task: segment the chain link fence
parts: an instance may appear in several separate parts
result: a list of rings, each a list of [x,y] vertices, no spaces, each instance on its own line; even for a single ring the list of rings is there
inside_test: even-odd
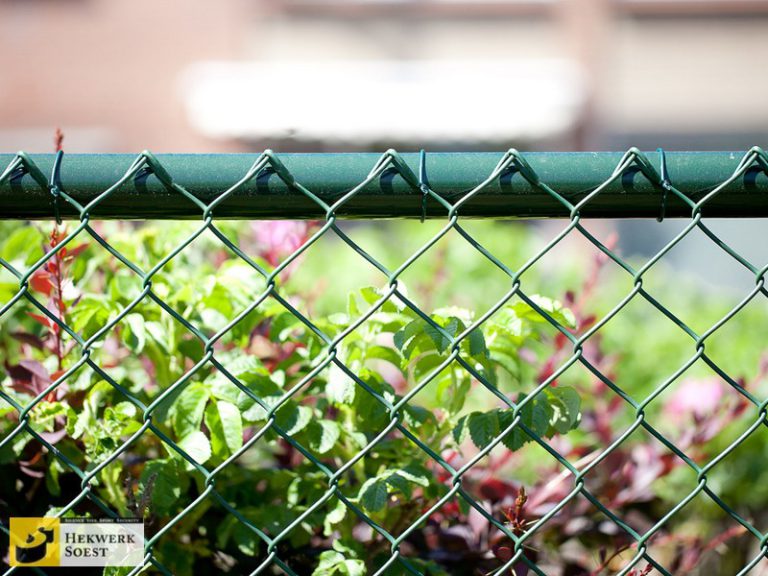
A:
[[[75,497],[54,509],[59,516],[90,509],[92,515],[120,516],[120,507],[110,500],[102,475],[118,462],[126,476],[134,446],[151,436],[180,463],[180,473],[194,479],[189,503],[172,491],[181,506],[147,532],[145,565],[128,572],[174,573],[156,548],[186,522],[196,524],[207,505],[222,511],[221,520],[254,538],[256,566],[244,573],[310,574],[292,562],[289,541],[296,532],[318,533],[318,511],[329,510],[369,529],[371,541],[384,542],[386,551],[376,563],[348,559],[335,565],[331,556],[316,558],[315,574],[438,574],[409,553],[409,542],[434,517],[451,505],[481,518],[508,544],[503,553],[495,553],[493,574],[547,574],[530,548],[536,534],[573,502],[586,500],[629,543],[615,574],[675,573],[654,556],[650,543],[694,500],[704,495],[752,538],[755,552],[737,573],[748,574],[768,555],[768,532],[720,498],[708,479],[721,462],[766,423],[768,400],[757,396],[711,358],[705,344],[750,303],[768,295],[764,286],[766,267],[751,263],[712,232],[702,219],[714,202],[727,214],[739,212],[733,198],[744,192],[759,213],[768,155],[757,147],[734,160],[728,177],[688,191],[667,171],[665,153],[626,152],[610,172],[597,175],[584,158],[583,170],[601,183],[566,194],[514,149],[497,157],[495,165],[476,186],[445,194],[427,170],[426,155],[382,154],[359,183],[342,194],[307,185],[280,156],[269,151],[260,155],[238,181],[206,196],[190,190],[164,159],[142,152],[111,185],[83,200],[78,184],[67,180],[62,153],[43,161],[19,152],[0,175],[0,213],[7,217],[76,220],[44,255],[28,263],[0,257],[0,266],[15,278],[16,291],[0,305],[0,324],[25,305],[53,332],[70,342],[74,352],[44,386],[26,395],[13,391],[10,365],[0,391],[6,425],[0,451],[26,438],[59,463],[62,476],[73,473],[79,479]],[[719,249],[754,276],[754,289],[706,331],[695,331],[643,287],[647,272],[693,231],[703,232]],[[698,463],[646,417],[650,406],[695,363],[705,362],[748,406],[749,426],[707,462]],[[690,339],[691,356],[678,370],[642,396],[634,396],[583,351],[598,332],[636,300],[645,300]],[[589,490],[589,475],[639,429],[648,432],[696,476],[680,494],[676,504],[643,531],[602,503],[604,495]],[[614,307],[585,330],[576,330],[561,307],[526,291],[526,273],[567,238],[580,235],[631,277],[632,288]],[[420,266],[421,258],[448,234],[456,235],[508,278],[507,293],[489,308],[460,323],[437,319],[402,288],[402,274]],[[164,267],[204,234],[211,234],[237,261],[261,277],[246,304],[212,329],[190,320],[190,313],[167,303],[169,293],[155,284]],[[282,292],[279,275],[302,263],[300,257],[321,238],[334,235],[379,272],[383,285],[334,332],[326,318],[319,322]],[[85,239],[109,253],[141,286],[134,296],[91,331],[74,326],[35,290],[35,278]],[[170,385],[143,396],[99,363],[97,352],[107,337],[147,304],[157,305],[201,350]],[[519,450],[537,446],[555,461],[570,483],[567,493],[545,512],[519,525],[500,515],[465,485],[465,478],[491,454],[522,433]],[[632,414],[630,423],[585,464],[564,456],[561,444],[536,419],[534,411],[570,367],[581,365]],[[84,377],[105,381],[126,411],[136,415],[137,425],[116,439],[112,450],[86,462],[64,449],[36,421],[60,389]],[[265,308],[280,310],[282,325],[304,331],[316,344],[306,346],[306,369],[289,387],[265,395],[220,356],[220,345],[248,316]],[[376,405],[387,416],[378,430],[359,435],[357,450],[330,458],[298,432],[304,429],[280,412],[306,394],[320,375],[331,369],[354,383],[354,395]],[[262,420],[240,441],[234,439],[213,466],[206,466],[197,446],[180,441],[175,429],[164,424],[170,406],[205,374],[214,372],[230,386],[240,401],[261,410]],[[260,519],[248,513],[226,489],[232,473],[250,453],[277,442],[312,470],[322,489],[290,519]],[[515,301],[569,343],[569,352],[544,378],[524,385],[524,395],[514,396],[493,377],[486,326]],[[448,370],[462,372],[472,383],[472,394],[489,391],[500,409],[492,427],[478,421],[470,432],[476,445],[459,464],[447,455],[445,441],[460,446],[460,432],[431,443],[420,436],[409,405]],[[565,217],[562,230],[540,251],[514,270],[482,244],[463,226],[463,216],[508,215],[497,197],[489,204],[484,194],[502,187],[521,187],[534,198],[547,200],[539,211],[519,209],[518,217],[530,214]],[[218,223],[228,201],[259,203],[264,186],[279,186],[281,202],[271,204],[272,216],[324,216],[310,237],[286,257],[269,265],[247,253]],[[437,234],[396,267],[386,266],[355,241],[355,228],[343,230],[338,219],[373,189],[381,203],[369,211],[387,215],[387,206],[403,200],[410,218],[443,218],[446,222]],[[407,369],[419,359],[404,352],[410,340],[425,332],[437,348],[439,360],[396,393],[385,392],[364,374],[343,346],[370,323],[388,313],[406,315],[408,324],[393,331],[402,346],[387,345]],[[643,203],[642,215],[688,215],[687,224],[664,248],[638,268],[585,228],[583,218],[594,205],[610,206],[609,215],[632,214],[622,204]],[[101,217],[146,217],[155,215],[201,219],[195,231],[147,269],[113,246],[96,224]],[[430,476],[394,471],[383,482],[363,476],[394,435],[410,444]],[[408,506],[408,498],[392,498],[392,486],[407,481],[413,485],[401,492],[423,491],[419,511],[403,521],[385,522],[380,510]],[[132,193],[143,185],[163,189],[161,200],[185,205],[179,213],[146,205],[142,196]],[[139,500],[164,480],[155,474],[127,492]],[[202,429],[203,400],[195,425],[213,441],[215,418],[207,419]],[[338,407],[321,408],[326,419],[342,418]],[[28,204],[27,214],[14,213],[14,201]],[[643,189],[642,202],[632,195],[632,187]],[[324,439],[332,444],[340,436],[336,430]],[[428,498],[426,484],[441,486]],[[8,534],[8,518],[3,517],[1,529]],[[150,466],[152,453],[137,468]],[[514,200],[525,207],[526,194]],[[52,167],[50,179],[40,166]],[[389,215],[407,215],[401,207]],[[114,197],[123,195],[118,211]],[[473,212],[474,202],[486,213]],[[238,217],[232,208],[225,216]]]

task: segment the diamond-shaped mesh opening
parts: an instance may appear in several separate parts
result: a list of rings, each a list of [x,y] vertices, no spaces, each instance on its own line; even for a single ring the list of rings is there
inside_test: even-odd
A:
[[[682,375],[653,398],[654,410],[649,410],[649,421],[685,451],[693,461],[702,466],[714,456],[713,450],[728,438],[734,439],[747,430],[758,416],[758,409],[750,401],[748,388],[744,389],[738,382],[733,382],[742,389],[735,388],[708,367],[703,361],[699,360]]]
[[[328,325],[329,321],[341,327],[345,322],[339,315],[346,315],[346,320],[353,322],[360,320],[389,289],[387,275],[380,268],[375,256],[365,252],[366,257],[362,257],[356,250],[338,237],[333,230],[328,230],[297,259],[281,272],[280,276],[284,281],[279,288],[289,294],[294,294],[302,291],[308,284],[315,288],[300,306],[301,311],[314,321],[324,323],[327,327],[328,335],[332,337],[339,333],[339,328]],[[335,259],[355,261],[347,274],[335,274],[328,266],[329,254]],[[358,301],[354,305],[350,301],[354,294]]]
[[[716,573],[738,573],[752,558],[752,551],[759,546],[759,539],[721,508],[713,504],[706,494],[700,493],[665,526],[660,529],[648,542],[648,551],[671,574],[687,572]],[[718,526],[718,530],[712,530],[712,526]]]
[[[710,204],[740,183],[746,171],[767,168],[764,152],[750,150],[729,178],[689,197],[669,182],[662,151],[656,159],[631,149],[598,186],[565,194],[549,186],[517,151],[505,153],[487,177],[457,196],[430,189],[422,154],[419,167],[390,150],[347,192],[330,198],[302,185],[278,156],[266,151],[235,183],[197,196],[178,184],[158,159],[144,152],[111,187],[84,205],[49,182],[27,155],[19,154],[0,178],[30,178],[81,220],[74,224],[8,226],[0,251],[0,358],[6,371],[0,383],[0,481],[9,498],[0,519],[23,513],[144,517],[147,532],[145,569],[180,575],[196,570],[258,574],[506,574],[746,574],[760,569],[768,550],[761,516],[766,402],[762,337],[765,258],[748,251],[737,237],[705,219]],[[651,186],[661,197],[660,214],[687,204],[691,218],[663,224],[651,256],[637,257],[609,223],[587,222],[580,216],[618,186],[628,193]],[[421,195],[436,223],[396,222],[380,226],[341,222],[347,208],[363,195],[402,187]],[[216,217],[271,182],[325,214],[315,222],[229,222]],[[461,216],[487,201],[500,183],[507,192],[522,186],[556,206],[562,221],[536,224],[474,222]],[[162,185],[161,202],[178,201],[196,222],[151,224],[99,222],[118,190]],[[685,280],[678,269],[693,251],[709,265],[702,279]],[[735,278],[729,291],[708,291],[709,275]]]
[[[650,394],[653,389],[670,377],[695,354],[695,341],[674,322],[639,294],[625,305],[620,312],[599,328],[590,339],[601,344],[599,349],[591,349],[586,345],[584,358],[598,366],[602,364],[609,365],[612,378],[619,386],[638,401]],[[609,351],[608,358],[603,351]]]
[[[765,489],[763,485],[751,487],[748,493],[741,494],[739,490],[744,490],[744,479],[752,477],[757,473],[758,465],[754,459],[746,456],[763,449],[768,433],[764,423],[758,424],[758,417],[746,416],[745,420],[750,426],[743,430],[735,430],[719,439],[709,457],[702,467],[707,470],[708,486],[721,501],[720,507],[727,506],[761,531],[766,529],[765,522],[761,515],[755,511],[754,505],[765,496]]]
[[[768,313],[765,306],[766,300],[764,295],[758,294],[706,339],[706,356],[722,370],[736,379],[744,379],[748,385],[757,387],[761,382],[758,376],[762,372],[760,367],[765,351],[757,347],[749,345],[758,335],[768,319]],[[741,346],[730,346],[736,342],[742,342]],[[725,311],[723,318],[729,312]]]
[[[520,262],[509,262],[508,265],[514,270],[520,270],[530,263],[532,273],[524,274],[522,278],[529,290],[543,291],[552,288],[552,282],[546,279],[556,280],[555,286],[562,287],[564,293],[571,292],[577,295],[587,289],[610,288],[600,284],[594,276],[599,275],[603,267],[616,267],[599,248],[580,231],[578,227],[558,221],[536,226],[537,230],[535,248],[519,257]],[[617,237],[608,223],[596,222],[583,222],[579,225],[596,240],[609,249],[616,250]],[[631,283],[624,282],[610,287],[616,294],[631,287]],[[565,260],[569,264],[559,265],[560,259]]]
[[[643,275],[644,287],[651,295],[658,295],[658,301],[694,330],[703,332],[720,319],[726,312],[755,288],[755,275],[710,241],[698,228],[694,228],[655,265]],[[677,292],[668,290],[668,281],[669,271],[664,269],[670,265],[680,269]],[[697,299],[705,301],[707,292],[715,292],[720,306],[706,306],[699,303]],[[692,254],[702,257],[702,263],[686,265],[686,259]],[[723,283],[723,279],[728,279],[728,284]],[[693,293],[701,296],[689,296]]]
[[[450,306],[458,306],[481,312],[500,299],[509,289],[509,279],[506,274],[464,240],[456,229],[451,229],[441,236],[427,251],[423,253],[404,270],[400,278],[409,289],[418,304],[428,310],[436,310]],[[436,292],[430,289],[430,283],[424,281],[423,269],[432,270],[433,278],[442,278],[451,273],[456,274],[456,268],[459,264],[462,268],[461,277],[452,282],[456,286],[457,290]],[[482,291],[461,289],[462,280],[467,285],[471,284],[471,278],[483,278],[485,283]],[[433,238],[437,237],[439,230]]]
[[[729,250],[730,255],[742,263],[746,262],[759,269],[768,264],[768,258],[755,246],[749,241],[753,234],[761,229],[759,221],[750,220],[716,219],[708,219],[701,222],[700,228],[707,234],[710,241],[718,245],[720,249]]]

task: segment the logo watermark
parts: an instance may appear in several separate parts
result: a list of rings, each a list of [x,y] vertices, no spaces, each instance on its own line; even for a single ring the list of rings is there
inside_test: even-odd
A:
[[[38,517],[34,518],[10,518],[10,566],[71,567],[122,566],[133,566],[142,565],[144,558],[144,525],[142,520],[130,518],[117,519],[57,518]]]

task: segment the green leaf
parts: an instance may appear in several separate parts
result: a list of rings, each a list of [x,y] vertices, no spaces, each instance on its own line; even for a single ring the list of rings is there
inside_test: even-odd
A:
[[[546,392],[552,412],[550,423],[551,428],[561,434],[565,434],[577,426],[580,419],[580,413],[581,401],[577,392],[572,387],[556,387],[549,388]]]
[[[460,418],[457,423],[452,432],[454,440],[456,444],[460,444],[464,442],[468,433],[468,421],[471,414],[470,415],[466,415]]]
[[[545,397],[539,396],[534,400],[531,410],[531,414],[529,426],[533,432],[540,436],[546,435],[553,415],[550,405]]]
[[[129,566],[125,567],[119,566],[107,566],[103,568],[102,576],[126,576],[132,572],[135,568]]]
[[[190,359],[195,363],[199,362],[202,358],[204,354],[204,348],[202,344],[199,340],[191,338],[184,339],[176,345],[176,350],[183,356]]]
[[[485,412],[487,413],[475,412],[470,415],[468,423],[469,433],[473,443],[480,449],[485,448],[495,437],[499,432],[499,423],[497,411]]]
[[[404,495],[406,499],[410,499],[412,492],[412,485],[417,485],[423,487],[428,487],[430,483],[430,474],[426,468],[415,462],[413,462],[407,466],[400,468],[388,470],[377,477],[386,481],[385,482]]]
[[[338,552],[349,558],[358,558],[366,554],[366,550],[363,543],[352,539],[337,539],[332,542],[332,549]]]
[[[283,342],[291,338],[297,331],[301,330],[305,327],[300,320],[290,312],[286,312],[273,318],[270,333],[272,339],[281,342]]]
[[[195,431],[199,430],[203,417],[205,406],[210,396],[210,392],[202,383],[193,383],[184,388],[175,401],[171,411],[172,423],[174,431],[179,438],[184,437]]]
[[[169,346],[169,336],[161,323],[153,321],[149,321],[144,324],[146,334],[149,336],[150,340],[159,346],[164,352],[169,353],[172,346]]]
[[[504,436],[502,442],[510,451],[517,451],[524,445],[532,440],[528,434],[522,429],[521,424],[526,422],[526,416],[530,417],[531,409],[530,404],[523,407],[520,413],[520,422],[509,432]],[[498,414],[500,429],[505,430],[511,425],[514,419],[513,410],[501,410]]]
[[[137,411],[136,406],[132,403],[127,401],[123,401],[116,404],[112,407],[113,412],[117,418],[124,419],[130,419],[135,418]]]
[[[139,484],[139,503],[151,504],[150,509],[153,515],[163,516],[175,506],[182,493],[182,480],[179,473],[179,468],[176,461],[170,460],[154,460],[146,463],[140,477]]]
[[[53,496],[59,497],[61,494],[61,490],[59,478],[60,474],[66,471],[58,460],[54,458],[48,462],[45,472],[45,481],[48,492]]]
[[[339,426],[336,422],[328,420],[316,420],[310,422],[306,430],[309,440],[309,444],[312,449],[319,454],[325,454],[333,448],[338,440],[341,432]]]
[[[210,432],[212,452],[222,459],[235,452],[242,446],[243,429],[241,413],[234,404],[220,400],[208,404],[205,413],[205,423]]]
[[[255,533],[247,526],[240,522],[237,522],[234,526],[232,532],[232,536],[240,552],[247,556],[255,556],[259,549],[260,541],[256,533]]]
[[[497,336],[492,340],[498,340],[499,336],[502,336],[504,340],[502,348],[510,353],[515,348],[507,348],[510,344],[515,347],[519,346],[530,329],[529,323],[523,321],[516,311],[511,307],[506,307],[501,309],[489,323],[487,330],[491,336]],[[533,312],[530,307],[526,307],[526,311]]]
[[[265,408],[259,403],[253,400],[248,397],[244,404],[238,401],[238,406],[242,411],[242,417],[247,422],[258,422],[266,419],[268,413],[271,409],[279,404],[281,399],[280,395],[263,395],[259,394],[261,402],[267,407]]]
[[[387,410],[380,400],[366,390],[361,390],[357,393],[353,406],[355,414],[355,425],[358,432],[377,432],[389,422],[389,415]],[[396,400],[392,386],[383,381],[379,375],[362,369],[358,375],[374,393],[393,403]]]
[[[520,360],[516,353],[515,345],[511,342],[509,338],[500,335],[494,342],[493,346],[490,348],[490,352],[493,364],[503,369],[518,382],[520,375]]]
[[[379,291],[376,287],[369,286],[361,289],[360,293],[366,303],[372,305],[380,299],[381,295]]]
[[[313,572],[311,576],[331,576],[334,574],[338,573],[337,567],[345,560],[344,555],[332,550],[327,550],[320,553],[318,565]]]
[[[411,316],[404,312],[387,312],[381,311],[390,304],[396,308],[391,299],[377,312],[369,317],[368,322],[370,325],[383,332],[396,333],[412,320]]]
[[[437,328],[430,323],[423,322],[424,331],[434,343],[439,353],[443,353],[451,343],[450,338]],[[452,318],[447,326],[445,327],[445,331],[450,334],[455,335],[456,329],[458,326],[458,319]]]
[[[329,371],[327,384],[325,390],[327,396],[330,401],[339,404],[351,404],[355,398],[356,388],[355,383],[350,377],[334,364]]]
[[[350,318],[357,318],[360,314],[359,308],[357,304],[357,299],[355,293],[349,293],[348,298],[347,313]]]
[[[350,576],[364,576],[366,572],[364,561],[359,560],[345,559],[342,565],[342,569],[341,573]]]
[[[69,411],[69,407],[58,402],[53,402],[41,401],[31,410],[31,420],[32,428],[37,431],[53,432],[55,424],[55,419],[60,416],[68,416]]]
[[[401,476],[410,482],[423,487],[428,487],[432,476],[430,472],[423,466],[413,461],[412,463],[403,468],[396,470],[395,473]]]
[[[414,360],[409,362],[405,362],[404,368],[411,369],[414,380],[418,382],[424,379],[442,363],[446,359],[433,352],[420,355]],[[442,370],[441,374],[448,376],[450,381],[451,368],[449,367]]]
[[[200,316],[202,320],[202,324],[209,330],[216,332],[224,328],[228,324],[229,320],[227,316],[221,312],[212,308],[205,308],[200,311]]]
[[[32,264],[43,255],[42,245],[46,241],[41,231],[33,225],[27,224],[26,226],[16,229],[4,242],[0,251],[0,256],[7,261],[11,262],[16,261],[23,261],[24,264],[28,265]]]
[[[73,329],[86,335],[90,335],[107,323],[110,313],[113,308],[112,303],[106,297],[98,295],[85,295],[78,301],[77,305],[73,307],[69,315],[70,322]]]
[[[444,378],[439,381],[439,392],[446,410],[450,414],[455,414],[461,411],[464,406],[467,395],[471,388],[471,381],[467,373],[462,370],[458,375],[449,373]]]
[[[291,402],[277,412],[276,423],[289,435],[294,435],[305,429],[312,419],[313,415],[313,411],[310,407],[298,405]]]
[[[509,449],[514,451],[519,449],[525,444],[534,439],[523,428],[524,424],[531,433],[540,437],[551,436],[548,432],[552,413],[547,397],[540,395],[533,400],[526,403],[520,411],[520,423],[504,437],[503,442]],[[505,429],[513,422],[513,410],[499,410],[499,426],[501,430]],[[518,398],[518,404],[526,399],[525,395],[521,394]]]
[[[99,479],[103,487],[100,492],[106,501],[110,502],[111,506],[117,509],[120,516],[127,516],[128,512],[125,485],[121,478],[123,470],[122,465],[119,461],[103,469],[99,475]]]
[[[333,527],[343,521],[347,512],[347,507],[343,501],[337,499],[335,507],[325,516],[323,523],[324,530],[323,532],[325,536],[330,536],[333,532],[334,528]]]
[[[471,356],[487,355],[488,351],[486,346],[485,339],[481,329],[478,327],[468,334],[469,348],[469,352]]]
[[[141,289],[140,279],[136,277],[123,273],[119,273],[111,278],[109,289],[109,293],[112,299],[116,301],[121,300],[129,301],[134,299]]]
[[[397,474],[393,474],[385,479],[386,483],[392,487],[395,491],[399,491],[404,495],[405,499],[410,500],[412,496],[412,486],[404,477]]]
[[[204,415],[204,422],[210,433],[210,440],[213,455],[222,459],[226,458],[229,454],[224,437],[224,433],[223,426],[217,405],[218,401],[213,401],[206,407]]]
[[[390,347],[377,345],[373,346],[369,346],[365,351],[365,356],[366,360],[372,359],[383,360],[399,368],[401,362],[401,358],[397,351]]]
[[[144,317],[140,314],[128,314],[124,319],[126,326],[124,331],[123,338],[126,344],[133,352],[138,354],[142,352],[146,343],[146,337]]]
[[[199,464],[204,464],[211,456],[211,445],[208,439],[202,431],[198,430],[192,432],[177,442],[179,447],[190,457]],[[172,450],[172,454],[179,458],[182,457]]]
[[[216,404],[223,427],[224,437],[227,446],[232,453],[236,452],[243,445],[243,432],[242,419],[239,411],[235,405],[225,401],[219,401]]]
[[[403,328],[394,334],[393,339],[395,346],[402,352],[411,339],[422,332],[422,326],[426,323],[421,319],[417,319],[412,321]]]
[[[365,563],[361,560],[355,559],[348,559],[340,552],[333,550],[327,550],[320,554],[318,566],[313,570],[312,576],[331,576],[335,575],[358,576],[364,576],[366,573]]]
[[[575,328],[576,323],[573,313],[559,302],[544,296],[534,295],[529,298],[533,304],[560,324],[570,328]],[[519,316],[533,322],[547,322],[546,318],[537,310],[524,301],[519,301],[514,303],[511,307]]]
[[[367,480],[361,487],[358,497],[360,502],[364,509],[370,512],[376,512],[381,510],[386,506],[388,495],[388,490],[386,482],[378,476]]]
[[[416,429],[426,427],[427,432],[425,432],[426,436],[430,434],[429,430],[434,430],[438,423],[437,419],[432,411],[421,406],[415,405],[407,405],[403,414],[403,421],[407,428]]]

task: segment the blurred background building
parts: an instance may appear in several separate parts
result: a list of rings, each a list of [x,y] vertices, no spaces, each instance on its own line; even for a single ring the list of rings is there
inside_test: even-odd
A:
[[[761,65],[768,50],[768,0],[221,0],[215,3],[198,0],[0,0],[0,151],[52,152],[55,127],[63,128],[67,152],[256,152],[268,147],[288,151],[427,150],[548,150],[700,149],[745,150],[754,145],[768,146],[768,78]],[[705,238],[677,250],[667,258],[716,284],[734,285],[737,265]],[[684,222],[602,222],[603,229],[618,228],[624,253],[648,256],[672,239]],[[712,226],[746,255],[762,263],[761,245],[753,239],[764,234],[764,222],[724,221]],[[754,284],[743,273],[740,287]]]
[[[112,2],[105,0],[0,0],[0,149],[50,151],[55,126],[65,129],[67,151],[109,152],[164,151],[249,151],[270,146],[279,150],[372,150],[394,145],[401,149],[607,149],[640,148],[741,149],[764,142],[768,133],[768,78],[759,67],[768,47],[768,0],[226,0],[215,3],[192,0]]]

